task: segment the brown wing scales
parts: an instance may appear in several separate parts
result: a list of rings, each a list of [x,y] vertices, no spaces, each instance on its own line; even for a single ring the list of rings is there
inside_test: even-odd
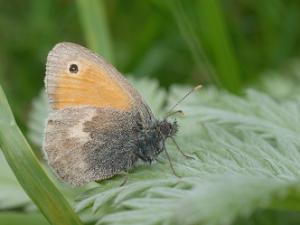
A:
[[[72,107],[53,112],[49,116],[48,122],[45,134],[44,145],[44,151],[47,157],[49,163],[59,177],[63,180],[74,185],[81,185],[90,181],[106,179],[115,175],[127,169],[131,168],[132,164],[137,160],[132,150],[129,140],[133,140],[134,136],[132,132],[133,121],[131,113],[118,111],[113,109],[102,109],[91,107],[70,108]],[[106,121],[103,123],[100,121]]]

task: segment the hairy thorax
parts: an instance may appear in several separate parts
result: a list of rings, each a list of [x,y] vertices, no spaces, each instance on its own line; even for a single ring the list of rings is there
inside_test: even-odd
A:
[[[176,122],[171,123],[165,120],[160,121],[156,120],[148,127],[143,127],[140,123],[136,129],[137,135],[136,149],[135,147],[134,153],[141,159],[146,162],[151,163],[165,148],[165,140],[170,137],[174,136],[177,132],[178,126]]]

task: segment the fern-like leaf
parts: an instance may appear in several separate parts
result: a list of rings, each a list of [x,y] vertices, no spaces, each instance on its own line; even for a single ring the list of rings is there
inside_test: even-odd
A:
[[[78,212],[90,210],[99,216],[98,224],[224,224],[230,224],[240,217],[247,217],[259,208],[277,208],[295,210],[299,210],[300,191],[298,185],[300,154],[299,155],[300,140],[299,136],[300,130],[300,105],[298,101],[286,102],[277,102],[263,93],[252,90],[248,90],[245,97],[238,97],[212,89],[202,91],[190,97],[180,108],[185,113],[185,117],[178,118],[181,129],[176,139],[183,151],[193,156],[196,160],[187,160],[180,155],[170,142],[167,146],[176,170],[183,178],[178,178],[173,175],[167,162],[163,155],[155,165],[140,165],[130,173],[128,184],[123,187],[118,187],[119,179],[104,182],[99,188],[79,202],[76,207]],[[174,88],[169,99],[170,105],[178,99],[186,92],[186,88]]]
[[[211,88],[204,89],[192,95],[182,104],[178,108],[184,111],[185,116],[177,118],[180,128],[176,140],[185,153],[194,157],[194,160],[185,159],[171,142],[166,145],[171,156],[175,169],[182,178],[177,178],[172,172],[163,153],[154,165],[139,164],[130,172],[128,181],[125,186],[120,186],[124,178],[120,176],[102,182],[93,189],[80,195],[75,206],[76,211],[98,224],[231,224],[238,219],[247,218],[259,209],[282,209],[294,211],[300,210],[300,192],[299,187],[300,163],[300,102],[294,98],[289,101],[274,100],[266,94],[253,90],[248,90],[244,97],[239,97]],[[166,99],[165,93],[159,90],[156,84],[149,81],[140,81],[135,84],[145,98],[160,116],[162,116],[162,107]],[[173,86],[167,99],[168,105],[172,105],[187,92],[188,88]],[[159,93],[159,99],[155,98],[155,93]]]

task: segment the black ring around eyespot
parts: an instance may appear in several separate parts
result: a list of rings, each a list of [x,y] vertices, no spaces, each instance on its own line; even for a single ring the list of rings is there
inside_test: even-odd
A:
[[[69,67],[69,71],[72,73],[77,73],[79,70],[77,65],[75,64],[71,64]]]

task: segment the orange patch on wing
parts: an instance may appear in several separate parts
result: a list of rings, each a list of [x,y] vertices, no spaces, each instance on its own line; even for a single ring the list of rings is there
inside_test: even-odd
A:
[[[73,74],[66,71],[58,76],[59,77],[54,90],[53,97],[52,95],[54,109],[59,109],[72,106],[79,106],[83,105],[99,107],[110,107],[121,110],[128,110],[130,107],[130,99],[127,93],[118,85],[117,81],[115,81],[110,77],[96,65],[90,62],[85,61],[79,63],[79,72]]]

